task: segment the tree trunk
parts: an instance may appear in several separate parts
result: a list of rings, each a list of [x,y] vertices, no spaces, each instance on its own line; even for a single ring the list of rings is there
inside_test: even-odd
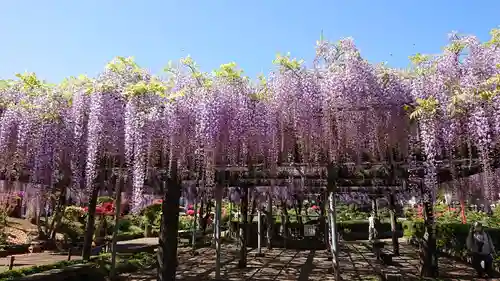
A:
[[[61,191],[59,195],[58,202],[57,207],[56,205],[55,211],[51,225],[49,229],[49,234],[50,240],[55,241],[57,230],[59,227],[61,222],[64,215],[66,204],[66,195],[67,187],[65,186],[61,186]]]
[[[425,231],[424,238],[421,244],[420,263],[420,273],[421,277],[436,277],[438,272],[438,263],[436,249],[436,242],[434,220],[433,208],[432,199],[429,199],[429,201],[424,203],[424,217]],[[433,198],[432,197],[429,193],[429,198]]]
[[[95,218],[97,202],[100,186],[101,185],[97,183],[93,183],[91,196],[88,208],[88,214],[87,219],[86,228],[82,253],[82,260],[89,260],[91,255],[93,238],[95,229]]]
[[[158,259],[159,263],[157,273],[157,281],[174,281],[176,273],[177,261],[178,234],[179,218],[179,202],[181,194],[180,182],[178,178],[177,169],[177,163],[174,161],[173,165],[171,165],[170,174],[169,176],[165,175],[163,181],[166,186],[164,189],[164,195],[162,205],[162,226],[160,232],[158,252]]]
[[[396,210],[394,194],[391,194],[389,200],[391,226],[392,238],[393,252],[395,256],[399,256],[399,243],[397,233],[397,227]]]
[[[247,247],[248,225],[248,186],[242,186],[241,206],[241,210],[242,222],[240,226],[240,254],[238,266],[240,268],[246,268],[247,264]]]
[[[114,280],[116,273],[116,257],[117,251],[116,253],[116,248],[118,237],[119,227],[119,223],[121,212],[121,204],[122,192],[124,183],[124,179],[120,176],[119,178],[115,180],[115,187],[116,185],[115,191],[116,195],[114,204],[115,206],[115,224],[113,230],[111,246],[112,253],[111,254],[111,263],[110,276],[111,280]]]

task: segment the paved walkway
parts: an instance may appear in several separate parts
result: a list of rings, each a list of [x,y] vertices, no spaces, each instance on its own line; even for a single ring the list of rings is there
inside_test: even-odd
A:
[[[279,249],[268,250],[264,248],[265,257],[255,257],[255,251],[249,251],[248,264],[247,269],[237,269],[238,249],[231,245],[224,245],[222,252],[222,265],[221,276],[223,280],[234,281],[303,281],[310,280],[333,281],[334,277],[331,273],[332,262],[328,260],[328,255],[326,251],[303,251]],[[383,266],[377,262],[374,255],[358,242],[352,243],[342,243],[340,258],[341,274],[342,280],[353,280],[357,281],[368,280],[378,280],[382,271],[392,271],[402,275],[402,280],[408,281],[421,280],[417,275],[418,255],[413,247],[403,244],[401,246],[401,257],[394,257],[394,266]],[[178,269],[178,280],[189,281],[209,280],[215,278],[215,254],[212,248],[204,248],[199,250],[200,255],[193,257],[187,252],[179,253],[180,263]],[[439,260],[441,276],[438,280],[462,281],[469,280],[479,280],[470,266],[441,256]],[[123,277],[129,281],[151,281],[156,280],[156,269],[146,272],[130,274]]]
[[[328,260],[328,255],[326,251],[301,251],[285,249],[263,249],[264,257],[255,257],[255,252],[249,249],[247,269],[237,269],[239,251],[235,245],[223,245],[221,257],[223,266],[221,272],[223,279],[230,281],[272,281],[290,281],[295,280],[299,281],[314,280],[329,281],[334,280],[330,270],[332,262]],[[419,260],[418,254],[413,247],[401,243],[401,256],[394,258],[394,266],[383,266],[376,261],[374,255],[358,242],[342,242],[339,258],[343,280],[376,280],[384,270],[400,273],[405,281],[420,280],[416,275]],[[179,255],[178,280],[190,281],[207,280],[214,278],[215,262],[215,251],[211,248],[201,248],[198,256],[192,257],[187,249],[179,249]],[[467,280],[482,280],[475,277],[473,269],[469,265],[440,256],[439,265],[442,276],[440,280],[462,281]],[[14,268],[19,268],[40,265],[50,264],[60,261],[67,260],[67,254],[45,253],[15,255]],[[156,245],[159,238],[141,238],[132,240],[118,242],[120,248],[124,249]],[[156,269],[152,271],[128,275],[126,280],[133,281],[151,281],[156,280]],[[10,258],[0,258],[0,271],[7,271]],[[73,259],[80,259],[78,255]]]
[[[18,255],[14,255],[15,258],[14,263],[14,269],[33,266],[38,265],[45,265],[67,260],[67,253],[42,252],[44,253],[22,254]],[[141,238],[137,239],[123,241],[119,241],[117,244],[117,252],[126,251],[135,248],[140,248],[149,246],[158,245],[158,238]],[[8,270],[9,265],[10,261],[10,257],[0,258],[0,272]],[[76,260],[81,258],[80,254],[76,254],[70,259]]]

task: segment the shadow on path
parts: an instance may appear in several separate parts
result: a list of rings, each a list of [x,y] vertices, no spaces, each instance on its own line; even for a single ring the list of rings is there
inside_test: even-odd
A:
[[[300,274],[297,280],[298,281],[308,281],[309,279],[309,277],[312,272],[314,268],[313,260],[315,255],[316,250],[311,250],[304,265],[302,266],[300,270]]]

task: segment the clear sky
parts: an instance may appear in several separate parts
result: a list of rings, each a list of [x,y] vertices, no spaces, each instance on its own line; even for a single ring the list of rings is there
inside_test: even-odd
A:
[[[426,53],[437,53],[446,42],[448,32],[455,30],[461,33],[472,33],[485,40],[490,29],[500,24],[500,0],[401,0],[397,1],[381,0],[335,0],[325,1],[303,0],[248,0],[244,1],[204,0],[193,1],[143,0],[2,0],[0,8],[0,78],[11,78],[17,72],[36,72],[39,77],[56,83],[66,76],[84,74],[94,76],[103,70],[105,63],[116,56],[134,56],[140,65],[158,73],[169,60],[176,60],[189,54],[195,59],[204,71],[209,71],[224,63],[235,61],[249,76],[256,76],[259,72],[268,73],[272,68],[272,62],[277,52],[290,52],[295,56],[310,62],[314,56],[314,45],[323,29],[325,38],[334,41],[344,37],[353,37],[363,56],[373,62],[387,61],[391,66],[402,67],[408,66],[408,56],[417,52]]]

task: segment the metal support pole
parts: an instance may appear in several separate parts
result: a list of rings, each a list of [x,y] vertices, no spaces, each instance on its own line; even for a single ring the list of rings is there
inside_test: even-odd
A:
[[[259,208],[257,211],[258,219],[257,217],[258,231],[258,238],[257,242],[258,242],[257,248],[257,252],[256,256],[260,257],[264,256],[261,250],[262,234],[262,218],[261,211]]]
[[[216,202],[215,225],[215,236],[216,254],[215,280],[220,280],[221,262],[221,243],[220,245],[221,230],[220,226],[221,222],[221,218],[222,196],[222,190],[221,186],[217,185],[216,188],[215,192]]]
[[[332,257],[333,269],[335,276],[335,280],[340,280],[340,276],[338,258],[338,242],[336,222],[336,214],[335,201],[334,192],[330,192],[329,197],[329,209],[330,231],[330,235],[331,251]]]
[[[196,243],[197,225],[197,217],[198,213],[197,206],[197,198],[195,198],[193,207],[194,209],[194,218],[192,226],[192,253],[193,255],[197,255],[196,248]]]
[[[267,201],[267,220],[266,218],[267,226],[267,236],[266,234],[267,242],[267,247],[268,249],[272,249],[272,245],[273,227],[273,221],[272,196],[273,182],[267,195],[268,196]]]

